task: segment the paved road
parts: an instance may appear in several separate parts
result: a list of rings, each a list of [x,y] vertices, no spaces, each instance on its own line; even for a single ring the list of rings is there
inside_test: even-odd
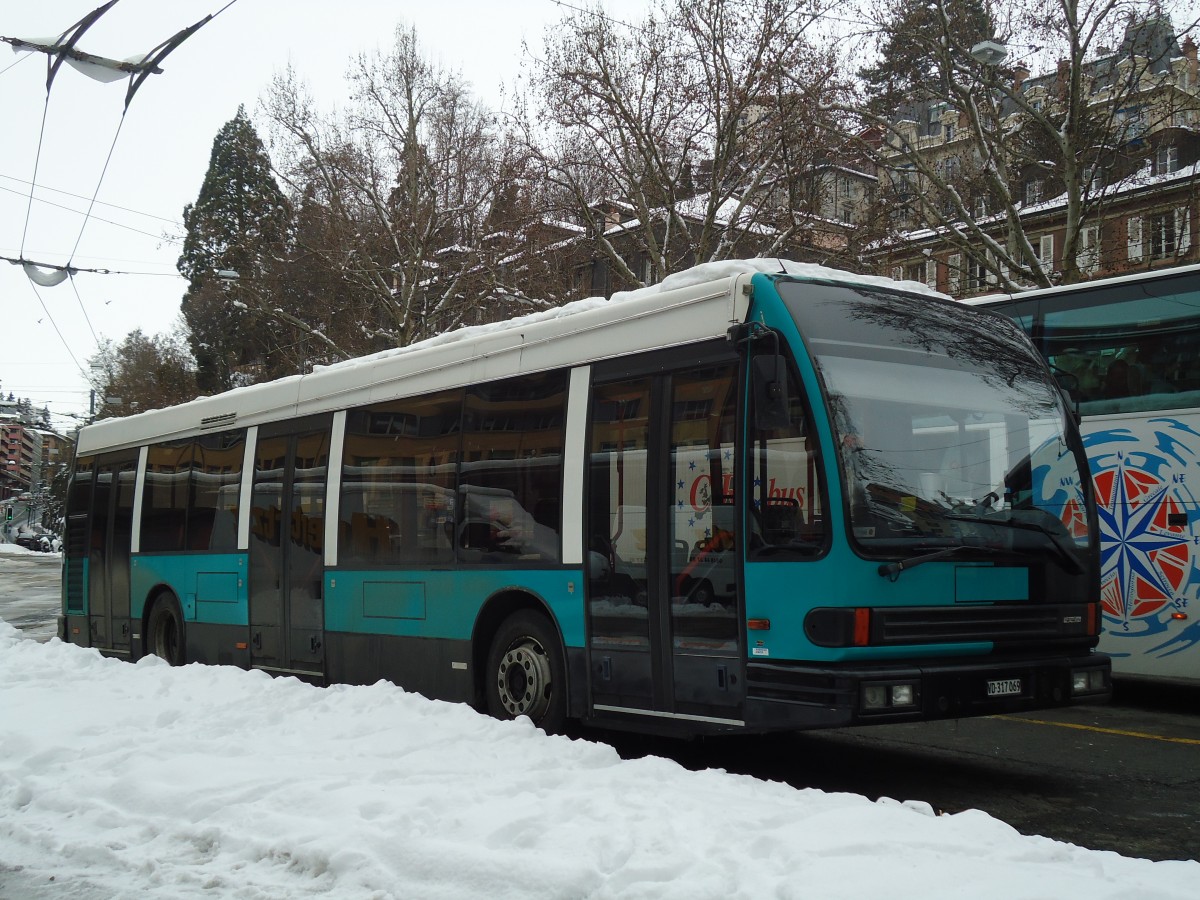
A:
[[[1121,684],[1113,704],[1036,713],[900,726],[882,726],[747,739],[713,740],[685,745],[616,737],[617,748],[626,756],[648,752],[671,756],[690,768],[716,767],[804,787],[926,801],[945,813],[980,808],[1026,834],[1037,834],[1091,848],[1154,859],[1200,859],[1200,691],[1166,691]]]
[[[674,742],[623,735],[605,735],[626,757],[651,753],[672,757],[690,768],[714,767],[805,787],[926,801],[947,813],[980,808],[1027,834],[1038,834],[1092,848],[1152,859],[1200,859],[1200,691],[1121,683],[1113,703],[1030,714],[911,725],[883,726],[763,737]],[[58,612],[61,556],[29,553],[0,544],[0,616],[36,640],[52,637]]]
[[[61,554],[48,554],[31,552],[10,543],[0,543],[0,617],[33,639],[44,641],[56,634],[56,618],[61,606]]]

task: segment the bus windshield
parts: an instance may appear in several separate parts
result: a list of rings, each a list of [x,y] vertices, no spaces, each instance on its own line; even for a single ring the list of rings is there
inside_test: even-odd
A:
[[[798,324],[821,380],[839,457],[853,540],[868,556],[919,553],[925,548],[964,547],[982,551],[1041,552],[1075,572],[1089,536],[1080,459],[1067,436],[1065,406],[1041,362],[1015,324],[998,317],[968,315],[962,308],[925,297],[845,285],[822,286],[817,293],[782,280],[778,290]]]

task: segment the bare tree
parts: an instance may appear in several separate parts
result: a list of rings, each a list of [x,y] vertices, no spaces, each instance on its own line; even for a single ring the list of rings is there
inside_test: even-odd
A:
[[[307,343],[323,345],[322,354],[338,358],[411,342],[461,323],[490,295],[479,250],[498,175],[497,137],[491,116],[471,95],[460,76],[435,66],[422,53],[414,29],[399,27],[389,50],[355,58],[348,76],[351,95],[344,112],[320,113],[293,70],[278,75],[264,103],[278,168],[304,221],[298,226],[294,251],[306,273],[325,272],[328,278],[291,284],[290,293],[298,330],[309,324]],[[331,280],[341,287],[331,295],[325,291]]]
[[[193,399],[198,395],[195,364],[184,339],[178,335],[164,334],[148,337],[139,328],[129,333],[119,344],[109,340],[102,341],[95,356],[91,358],[92,386],[100,400],[96,413],[98,417],[121,417],[152,409],[164,408]]]
[[[757,253],[774,254],[788,247],[802,225],[806,209],[788,206],[796,192],[780,189],[820,142],[811,96],[835,87],[830,60],[810,43],[810,26],[829,2],[819,0],[660,0],[642,22],[630,26],[608,18],[600,7],[574,11],[547,33],[545,51],[534,72],[535,108],[523,120],[529,147],[564,216],[582,223],[618,276],[631,287],[699,262]],[[803,73],[805,91],[796,90],[797,73]]]
[[[1153,152],[1151,136],[1174,122],[1183,105],[1195,107],[1195,92],[1179,92],[1176,34],[1162,6],[1134,0],[1025,0],[1002,7],[992,0],[894,0],[864,13],[875,17],[885,48],[903,48],[887,109],[878,102],[880,81],[856,103],[864,143],[891,184],[893,239],[903,242],[916,229],[929,229],[1005,288],[1077,281],[1084,275],[1078,260],[1086,257],[1085,230],[1104,219],[1104,210],[1130,177],[1135,177]],[[1029,229],[1039,227],[1029,214],[1050,203],[1062,208],[1061,270],[1056,276]],[[991,22],[995,35],[963,26]],[[1010,50],[1002,62],[987,55],[1006,45]]]

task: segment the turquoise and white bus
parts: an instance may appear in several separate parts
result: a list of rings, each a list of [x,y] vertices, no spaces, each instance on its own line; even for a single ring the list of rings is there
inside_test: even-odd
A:
[[[1116,675],[1200,683],[1200,510],[1197,500],[1200,452],[1200,266],[1188,266],[1000,297],[993,296],[967,301],[1011,316],[1027,331],[1052,368],[1070,379],[1078,404],[1099,515],[1103,625],[1100,647],[1111,656]]]
[[[407,689],[558,730],[567,718],[611,727],[681,733],[794,729],[965,716],[1104,699],[1110,691],[1108,658],[1093,650],[1099,632],[1098,528],[1082,445],[1062,395],[1023,333],[1003,316],[967,310],[922,288],[777,260],[703,266],[611,301],[589,300],[499,325],[462,330],[410,347],[81,429],[69,498],[61,638],[120,657],[235,665],[327,684],[389,680]]]

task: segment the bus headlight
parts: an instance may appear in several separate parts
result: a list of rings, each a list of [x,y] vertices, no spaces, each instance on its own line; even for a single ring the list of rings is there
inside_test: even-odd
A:
[[[861,698],[863,711],[878,711],[882,710],[915,707],[919,696],[916,684],[911,682],[899,683],[877,683],[862,685]]]
[[[1073,670],[1072,675],[1072,694],[1080,694],[1101,692],[1106,689],[1105,678],[1105,673],[1103,669],[1094,668],[1083,670]]]

